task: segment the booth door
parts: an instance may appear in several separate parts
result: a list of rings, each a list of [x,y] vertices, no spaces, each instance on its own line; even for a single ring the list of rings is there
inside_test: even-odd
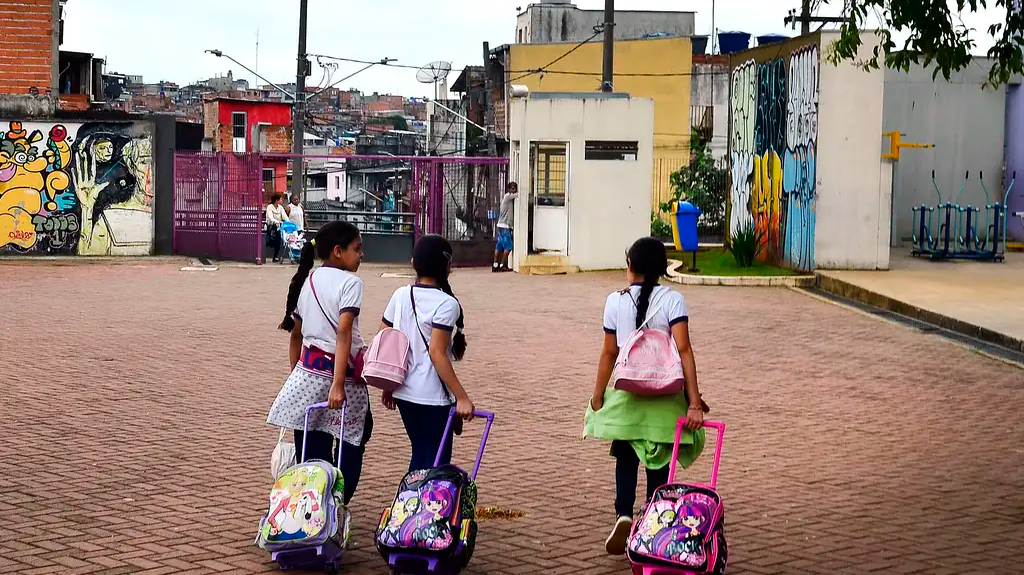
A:
[[[568,242],[568,220],[567,201],[568,179],[568,144],[561,142],[537,142],[532,144],[533,202],[534,215],[533,228],[533,249],[538,252],[548,251],[567,254]]]

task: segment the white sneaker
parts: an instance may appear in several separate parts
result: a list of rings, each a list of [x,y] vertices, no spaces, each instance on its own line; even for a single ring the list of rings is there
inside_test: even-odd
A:
[[[617,520],[612,530],[605,543],[606,552],[612,555],[623,555],[626,551],[627,542],[632,524],[632,518],[624,516],[620,516]]]

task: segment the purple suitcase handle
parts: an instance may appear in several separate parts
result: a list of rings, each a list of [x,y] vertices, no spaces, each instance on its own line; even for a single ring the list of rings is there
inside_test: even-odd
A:
[[[301,463],[305,461],[306,450],[308,443],[308,428],[310,413],[315,410],[320,409],[329,409],[327,401],[326,402],[315,403],[307,407],[305,414],[303,446],[300,460],[297,463]],[[343,402],[341,409],[341,427],[338,434],[340,438],[338,448],[337,469],[341,468],[342,447],[340,444],[344,437],[344,431],[345,411],[347,402]]]
[[[474,410],[474,416],[485,418],[486,422],[484,430],[471,477],[471,479],[475,481],[479,470],[490,430],[494,420],[494,413],[480,410]],[[453,406],[450,411],[445,430],[434,463],[434,467],[439,466],[441,457],[447,442],[447,439],[452,429],[454,418],[456,414],[456,408]]]

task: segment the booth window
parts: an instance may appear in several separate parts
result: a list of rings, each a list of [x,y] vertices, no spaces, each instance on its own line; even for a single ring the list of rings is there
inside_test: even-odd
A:
[[[592,160],[636,161],[638,153],[638,141],[611,141],[589,140],[585,142],[585,160]]]

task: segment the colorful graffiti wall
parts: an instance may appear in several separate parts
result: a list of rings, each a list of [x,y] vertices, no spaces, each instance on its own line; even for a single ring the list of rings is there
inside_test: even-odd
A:
[[[753,57],[733,66],[731,146],[730,234],[734,234],[752,225],[762,242],[761,260],[801,270],[811,270],[814,264],[815,210],[815,164],[817,132],[819,53],[816,43],[788,50],[783,46],[770,46],[753,51]]]
[[[135,123],[26,123],[3,120],[0,124],[0,255],[146,255],[151,253],[153,241],[153,148],[151,131]]]

